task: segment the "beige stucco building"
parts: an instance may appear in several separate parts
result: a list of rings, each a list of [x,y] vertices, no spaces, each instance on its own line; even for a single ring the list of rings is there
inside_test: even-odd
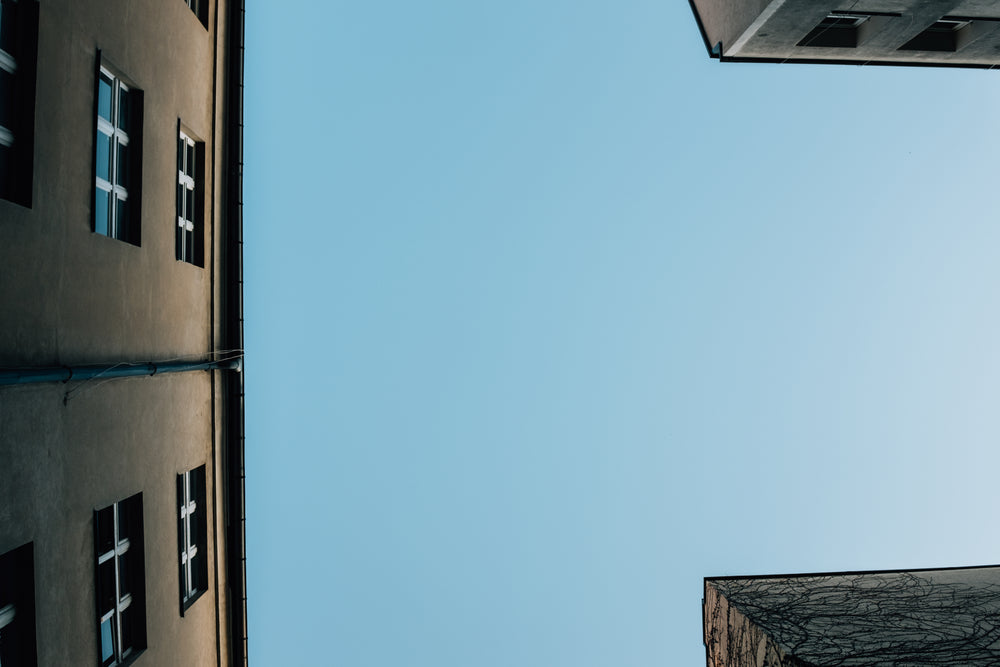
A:
[[[0,12],[0,665],[225,665],[246,663],[245,543],[244,538],[241,212],[243,0],[4,0]]]
[[[1000,65],[1000,1],[992,0],[831,0],[825,4],[809,0],[689,0],[709,54],[723,61],[833,63],[992,68]]]

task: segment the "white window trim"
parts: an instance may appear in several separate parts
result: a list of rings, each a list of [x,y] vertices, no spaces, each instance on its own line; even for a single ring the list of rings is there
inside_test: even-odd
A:
[[[181,130],[178,137],[184,148],[181,153],[178,174],[178,188],[184,190],[183,195],[179,198],[180,208],[177,213],[177,225],[182,232],[188,232],[181,234],[180,260],[190,263],[195,263],[193,237],[189,243],[188,233],[194,234],[196,213],[195,208],[187,210],[187,192],[191,193],[192,207],[196,207],[196,189],[195,174],[197,149],[195,140]],[[193,162],[189,164],[188,160],[189,150]]]
[[[191,471],[186,471],[183,475],[183,497],[180,509],[180,515],[183,527],[183,542],[180,556],[180,560],[184,574],[184,596],[183,600],[185,603],[197,595],[200,591],[193,586],[193,572],[192,559],[197,556],[198,550],[192,526],[191,517],[198,509],[191,483]]]
[[[952,19],[942,18],[937,21],[928,28],[928,30],[947,33],[948,32],[956,32],[970,25],[973,21],[965,19]]]
[[[12,74],[16,74],[17,66],[16,58],[11,54],[0,48],[0,67]],[[16,2],[16,0],[9,0],[12,2]]]
[[[11,54],[0,48],[0,69],[4,70],[13,76],[16,76],[18,68],[16,58]],[[0,126],[0,146],[9,147],[13,145],[15,137],[11,128]]]
[[[854,22],[850,24],[842,24],[840,27],[846,28],[857,27],[870,19],[870,15],[848,13],[842,13],[844,14],[834,13],[829,13],[825,20],[831,19],[844,20],[851,20]]]
[[[113,506],[114,547],[98,557],[98,566],[114,558],[115,590],[115,608],[105,613],[99,620],[99,627],[106,621],[113,618],[113,633],[112,637],[115,662],[111,665],[120,665],[132,652],[132,647],[122,648],[123,641],[121,630],[121,617],[123,612],[128,609],[132,601],[132,597],[129,592],[122,596],[121,592],[120,569],[119,560],[130,548],[129,538],[119,539],[119,503],[115,502]]]
[[[5,70],[11,74],[16,76],[17,68],[17,63],[15,57],[2,49],[0,49],[0,69]]]
[[[10,624],[14,619],[16,615],[16,609],[14,604],[8,604],[0,609],[0,630],[1,630]]]
[[[131,88],[123,82],[119,76],[102,66],[99,71],[112,80],[111,103],[111,121],[107,120],[97,113],[97,131],[109,137],[109,181],[96,175],[96,188],[113,195],[109,206],[108,237],[119,238],[118,201],[128,202],[128,190],[123,186],[118,184],[119,177],[118,144],[127,147],[129,143],[129,135],[119,127],[120,121],[120,92],[132,93]],[[97,145],[94,149],[96,158]]]

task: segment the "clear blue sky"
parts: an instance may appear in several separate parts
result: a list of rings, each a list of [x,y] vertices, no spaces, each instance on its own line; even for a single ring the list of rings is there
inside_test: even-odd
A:
[[[253,664],[364,667],[668,667],[704,664],[700,611],[703,576],[996,563],[1000,413],[1000,232],[996,206],[1000,72],[724,63],[708,59],[687,2],[659,0],[353,1],[248,2],[246,129],[247,480],[250,655]]]

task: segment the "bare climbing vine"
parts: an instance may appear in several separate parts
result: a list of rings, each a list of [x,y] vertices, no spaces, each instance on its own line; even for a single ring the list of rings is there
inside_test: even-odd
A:
[[[1000,665],[1000,576],[983,576],[988,571],[962,570],[977,574],[964,580],[953,571],[742,579],[718,579],[711,582],[731,603],[797,659],[815,667],[912,667],[920,666],[981,667]]]

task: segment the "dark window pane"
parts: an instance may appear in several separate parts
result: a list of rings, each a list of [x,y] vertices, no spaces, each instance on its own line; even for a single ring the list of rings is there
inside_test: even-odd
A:
[[[0,12],[0,47],[10,55],[17,58],[16,37],[16,3],[9,0],[4,0]]]
[[[116,216],[116,232],[115,237],[121,240],[130,240],[129,223],[129,208],[126,200],[116,199],[117,205]],[[131,538],[133,535],[125,535]]]
[[[128,189],[129,185],[129,180],[128,145],[119,143],[117,145],[117,184]]]
[[[13,117],[15,77],[10,73],[0,68],[0,125],[11,131],[13,128]]]
[[[185,188],[185,220],[194,221],[194,213],[195,209],[194,204],[194,194],[193,190]]]
[[[5,641],[4,635],[0,633],[0,665],[15,664],[14,661],[15,657],[13,653],[15,649],[13,645],[13,640],[9,641]]]
[[[186,161],[186,172],[189,176],[194,177],[194,147],[188,143],[186,146],[186,152],[187,156]]]
[[[202,561],[204,557],[200,552],[192,559],[192,588],[196,591],[205,590],[207,587],[207,583],[203,579],[203,574]]]
[[[113,637],[114,633],[113,622],[113,617],[102,622],[101,627],[101,650],[102,664],[111,664],[114,660],[114,644]]]
[[[177,166],[178,172],[183,172],[184,170],[183,162],[184,148],[184,143],[182,139],[178,138]]]
[[[131,536],[129,530],[130,522],[129,512],[131,504],[126,500],[118,503],[118,536],[119,542]]]
[[[134,607],[130,607],[121,613],[121,636],[122,634],[121,646],[122,652],[134,647],[133,629],[134,623],[133,624]]]
[[[110,193],[96,187],[95,195],[94,228],[95,232],[105,235],[109,235],[109,203]]]
[[[134,550],[130,548],[118,558],[119,573],[118,594],[121,599],[126,595],[132,593],[133,589],[132,581],[133,575],[132,561],[134,557]]]
[[[115,586],[115,558],[111,557],[103,563],[98,565],[98,604],[99,610],[102,615],[116,608],[117,596]]]
[[[100,78],[98,94],[98,114],[110,122],[111,118],[112,94],[112,80],[102,73]]]
[[[119,92],[118,127],[128,134],[130,127],[129,121],[130,119],[129,93],[123,88],[119,87]]]
[[[97,134],[97,139],[95,151],[95,164],[97,177],[110,182],[111,138],[100,131]]]
[[[114,545],[114,506],[109,506],[97,512],[96,517],[97,525],[96,529],[97,541],[96,549],[98,556],[111,550]],[[100,199],[102,195],[107,195],[99,189],[96,196]]]
[[[184,259],[183,250],[183,231],[179,225],[175,227],[176,231],[176,243],[175,241],[177,259],[182,260]],[[182,537],[182,532],[179,536]]]
[[[185,247],[184,260],[189,262],[193,262],[193,231],[184,231],[185,241]]]
[[[119,531],[119,540],[126,538],[135,539],[138,537],[138,528],[141,527],[141,505],[138,496],[133,496],[123,501],[118,503]],[[123,207],[128,203],[123,200],[118,200],[118,210],[120,215]]]

